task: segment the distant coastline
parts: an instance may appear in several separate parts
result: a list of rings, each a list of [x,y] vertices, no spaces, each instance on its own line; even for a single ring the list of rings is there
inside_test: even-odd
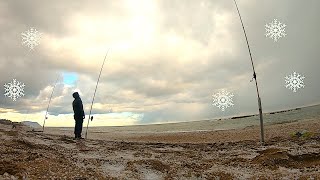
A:
[[[249,114],[247,115],[242,115],[229,117],[221,118],[214,118],[210,119],[210,118],[205,119],[188,121],[174,122],[155,123],[145,124],[140,124],[121,126],[90,126],[93,127],[101,127],[99,128],[108,127],[112,127],[116,128],[129,127],[153,126],[168,125],[174,125],[190,123],[194,123],[208,121],[218,121],[232,119],[241,119],[248,118],[256,116],[258,116],[258,114]],[[316,104],[314,105],[302,106],[294,108],[281,110],[274,111],[268,112],[264,112],[263,115],[272,115],[301,110],[306,108],[310,108],[316,106],[320,106],[320,104]],[[11,123],[11,122],[10,120],[2,119],[0,119],[0,123],[5,124]],[[60,126],[56,127],[49,127],[52,128],[73,128],[71,127],[67,127]],[[38,124],[37,122],[31,121],[26,121],[26,122],[31,123],[35,123]],[[24,121],[19,122],[15,121],[11,121],[15,123],[23,123]],[[39,126],[33,128],[40,128],[42,127],[40,124]]]

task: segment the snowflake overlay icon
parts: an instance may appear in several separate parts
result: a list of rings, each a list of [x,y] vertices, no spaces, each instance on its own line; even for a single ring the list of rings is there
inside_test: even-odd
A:
[[[293,92],[297,92],[298,89],[306,87],[305,86],[303,81],[305,77],[299,74],[300,73],[293,72],[293,74],[289,74],[291,75],[285,77],[286,86],[285,87],[293,91]]]
[[[14,101],[18,100],[16,99],[23,96],[24,96],[24,90],[25,84],[20,82],[15,79],[13,79],[13,81],[8,83],[4,85],[5,89],[5,93],[4,95],[10,98]]]
[[[234,105],[233,102],[232,97],[235,96],[231,93],[225,90],[223,90],[217,93],[212,95],[213,97],[213,103],[212,105],[217,107],[221,109],[223,111],[225,111],[225,109]]]
[[[22,38],[22,45],[24,45],[30,48],[30,50],[33,50],[36,46],[40,44],[40,41],[42,33],[38,32],[35,28],[31,27],[30,29],[22,33],[21,32]]]
[[[286,25],[280,22],[276,19],[274,19],[273,22],[270,23],[265,25],[266,32],[265,36],[268,37],[272,38],[275,42],[282,37],[284,37],[288,34],[285,33],[285,29]]]

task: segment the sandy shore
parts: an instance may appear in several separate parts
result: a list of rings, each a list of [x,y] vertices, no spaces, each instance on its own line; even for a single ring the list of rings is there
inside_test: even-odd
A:
[[[106,130],[102,132],[93,128],[89,129],[88,138],[90,139],[94,139],[112,141],[148,142],[165,143],[207,143],[230,142],[235,142],[248,140],[259,141],[261,137],[260,130],[260,126],[251,126],[243,128],[227,130],[212,130],[198,131],[176,132],[160,132],[162,131],[149,132],[154,128],[150,128],[147,124],[147,126],[142,126],[138,128],[133,129],[132,127],[117,127],[119,128],[110,127],[111,130]],[[270,125],[264,125],[265,136],[265,140],[268,140],[277,137],[287,138],[291,136],[289,135],[300,130],[306,130],[310,131],[315,132],[320,130],[320,124],[319,120],[315,119],[304,119],[306,120],[295,121],[288,123],[282,123]],[[63,131],[59,130],[61,128],[46,128],[46,133],[50,134],[61,135],[73,136],[73,128],[63,128],[62,127]],[[85,127],[82,134],[85,135]],[[108,129],[109,127],[105,127]]]
[[[44,133],[27,132],[28,128],[20,127],[12,130],[10,126],[0,124],[0,153],[1,157],[0,164],[0,179],[21,178],[26,177],[30,179],[320,179],[320,123],[318,118],[288,123],[269,125],[265,126],[266,143],[264,147],[259,143],[260,135],[260,127],[256,126],[233,130],[196,132],[164,133],[91,132],[90,139],[76,141],[71,138],[72,132],[51,130]],[[302,137],[296,137],[292,136],[296,131],[308,132]]]

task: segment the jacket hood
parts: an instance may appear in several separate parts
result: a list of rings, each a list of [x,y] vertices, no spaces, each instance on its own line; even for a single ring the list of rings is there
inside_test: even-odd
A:
[[[75,99],[80,98],[79,94],[77,93],[79,92],[74,92],[72,95]]]

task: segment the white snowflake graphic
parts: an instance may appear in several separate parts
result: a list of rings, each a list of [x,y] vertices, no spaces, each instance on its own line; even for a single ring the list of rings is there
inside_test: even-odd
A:
[[[213,103],[212,105],[217,107],[221,109],[223,111],[225,111],[225,109],[234,105],[233,102],[232,97],[235,96],[231,93],[225,90],[221,90],[221,91],[217,93],[212,95],[213,97]]]
[[[265,25],[266,33],[266,37],[270,37],[271,38],[276,42],[282,37],[284,37],[288,34],[285,33],[285,29],[286,25],[280,22],[276,19],[274,19],[273,22],[270,23]]]
[[[288,76],[285,77],[286,86],[285,87],[293,91],[293,92],[297,92],[298,89],[306,87],[305,86],[303,81],[305,77],[299,74],[299,73],[294,72]]]
[[[40,44],[40,41],[42,33],[38,32],[35,28],[31,27],[30,29],[22,33],[21,32],[22,38],[22,45],[24,45],[30,48],[30,50],[33,50],[36,46]]]
[[[20,82],[15,79],[13,79],[13,81],[6,84],[4,84],[5,89],[5,93],[4,95],[10,98],[14,101],[18,100],[16,99],[23,96],[24,96],[24,90],[25,84]]]

